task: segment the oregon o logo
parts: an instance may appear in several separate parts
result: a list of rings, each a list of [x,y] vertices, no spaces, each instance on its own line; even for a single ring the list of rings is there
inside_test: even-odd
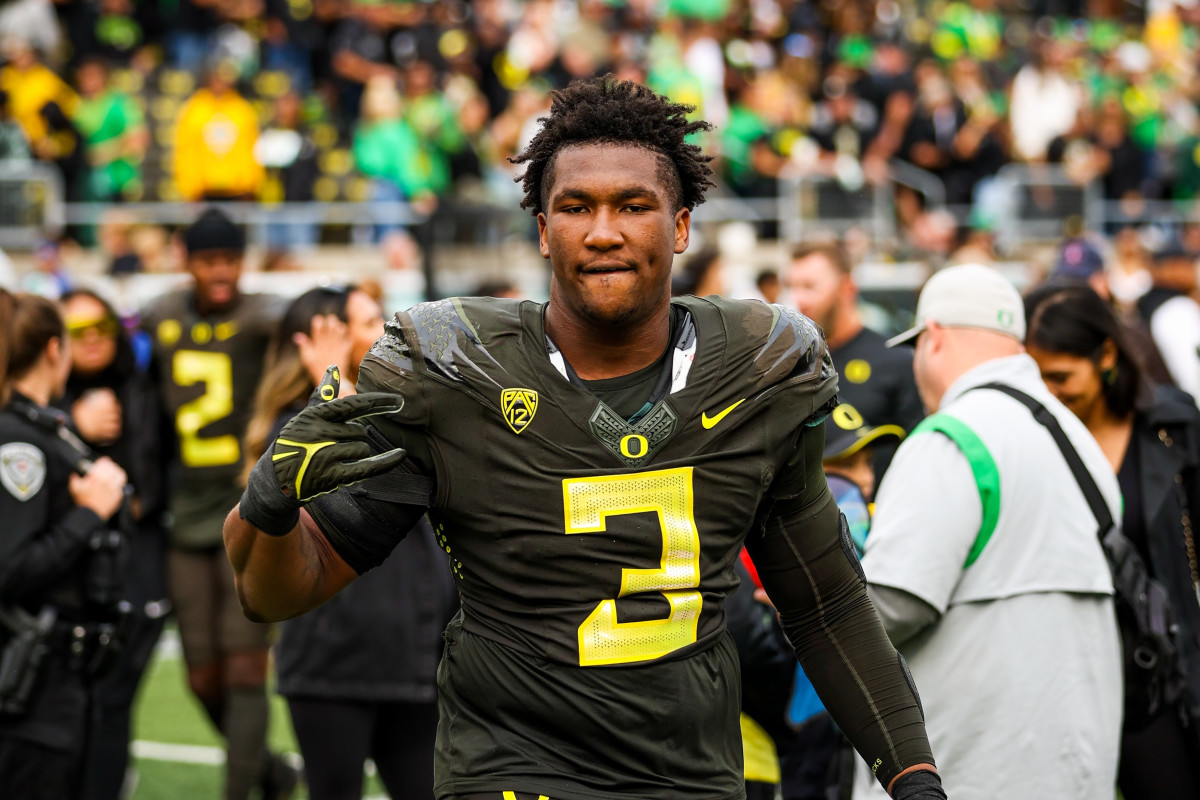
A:
[[[843,371],[844,376],[849,382],[859,384],[864,383],[870,378],[872,370],[870,364],[866,361],[862,359],[854,359],[847,363]]]
[[[620,442],[620,451],[623,456],[627,458],[638,458],[642,457],[647,453],[649,448],[647,438],[639,434],[630,434],[623,437]],[[634,451],[634,445],[636,442],[636,451]]]
[[[834,408],[831,415],[836,425],[843,430],[856,430],[862,427],[864,423],[863,417],[854,406],[847,404],[841,404]]]

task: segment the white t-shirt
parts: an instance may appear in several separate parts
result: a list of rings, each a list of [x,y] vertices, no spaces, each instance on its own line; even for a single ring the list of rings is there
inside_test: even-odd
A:
[[[994,532],[974,564],[964,568],[985,513],[970,463],[957,446],[941,433],[916,433],[901,445],[880,487],[863,563],[869,583],[900,589],[922,599],[942,614],[940,620],[899,648],[909,663],[922,699],[933,752],[950,797],[960,800],[990,800],[998,796],[1091,800],[1113,797],[1121,723],[1122,685],[1119,636],[1111,600],[1111,577],[1097,537],[1097,523],[1049,432],[1017,401],[994,390],[964,391],[993,381],[1013,386],[1038,399],[1057,418],[1094,477],[1115,518],[1119,519],[1119,487],[1110,465],[1082,423],[1048,393],[1031,358],[1021,355],[988,362],[963,375],[943,397],[942,412],[966,424],[986,446],[999,477],[999,510]],[[857,800],[885,797],[861,763],[853,797]]]

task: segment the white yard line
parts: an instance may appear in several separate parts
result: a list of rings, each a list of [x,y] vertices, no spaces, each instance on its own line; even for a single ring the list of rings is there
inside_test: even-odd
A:
[[[178,744],[141,740],[134,740],[131,745],[131,751],[134,757],[140,759],[206,766],[223,766],[227,758],[224,749],[210,746]],[[374,763],[368,760],[365,767],[365,774],[374,775],[376,771]],[[365,795],[362,800],[390,800],[386,795]]]

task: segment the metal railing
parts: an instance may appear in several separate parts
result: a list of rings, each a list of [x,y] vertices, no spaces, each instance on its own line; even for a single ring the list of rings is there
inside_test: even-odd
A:
[[[945,189],[938,177],[903,161],[893,161],[887,183],[850,188],[831,177],[814,175],[781,178],[776,197],[743,198],[714,194],[695,212],[695,222],[704,225],[739,222],[777,224],[778,238],[790,243],[815,235],[861,229],[886,250],[901,234],[896,216],[895,188],[909,187],[923,197],[924,209],[952,212],[962,226],[970,223],[970,207],[945,206]],[[246,226],[249,242],[267,248],[294,240],[281,232],[307,228],[311,242],[322,229],[339,241],[368,246],[382,229],[407,226],[427,249],[453,241],[487,245],[534,234],[528,213],[487,203],[450,200],[431,216],[404,202],[218,203],[232,218]],[[990,216],[998,237],[1010,253],[1023,243],[1057,240],[1068,217],[1079,217],[1090,231],[1109,232],[1124,224],[1176,226],[1199,218],[1194,201],[1104,201],[1099,184],[1076,185],[1058,165],[1006,165],[994,178]],[[60,233],[65,226],[94,226],[116,211],[132,221],[173,226],[190,223],[200,204],[179,202],[110,204],[64,202],[62,178],[53,164],[0,161],[0,249],[29,249],[41,235]],[[348,229],[350,234],[331,232],[330,227]]]
[[[65,204],[61,173],[55,166],[43,163],[7,160],[0,160],[0,249],[31,249],[42,235],[59,233],[63,228]]]

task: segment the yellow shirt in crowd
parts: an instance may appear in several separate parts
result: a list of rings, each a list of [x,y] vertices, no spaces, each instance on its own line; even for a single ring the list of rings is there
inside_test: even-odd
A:
[[[185,104],[181,110],[176,131],[174,154],[174,168],[176,184],[182,199],[189,201],[199,200],[206,195],[252,195],[257,193],[264,180],[264,168],[254,159],[253,150],[259,133],[257,117],[251,104],[233,91],[218,96],[207,89],[200,89]]]
[[[20,126],[30,143],[36,143],[47,135],[46,125],[39,112],[48,102],[55,101],[67,117],[73,117],[79,97],[55,72],[40,64],[36,64],[25,70],[19,70],[10,65],[0,70],[0,88],[8,94],[8,105],[11,115]]]

